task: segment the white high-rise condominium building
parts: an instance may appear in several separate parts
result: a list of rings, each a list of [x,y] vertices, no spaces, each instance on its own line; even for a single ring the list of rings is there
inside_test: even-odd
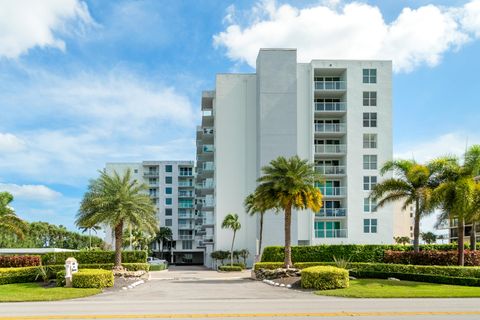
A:
[[[389,205],[379,208],[368,198],[372,186],[388,176],[380,177],[379,170],[381,165],[392,158],[392,110],[391,97],[392,63],[387,61],[313,60],[309,63],[298,63],[295,49],[261,49],[257,58],[256,74],[217,74],[215,91],[205,91],[202,96],[202,124],[197,130],[197,165],[199,172],[197,176],[197,211],[207,221],[197,239],[206,249],[206,266],[211,265],[210,251],[229,249],[233,232],[220,228],[225,215],[232,212],[239,214],[242,227],[237,233],[235,248],[250,250],[250,264],[257,250],[258,234],[258,217],[247,216],[243,204],[245,197],[255,189],[257,179],[261,174],[261,168],[277,157],[297,155],[314,163],[326,179],[320,187],[324,197],[324,207],[318,212],[294,212],[292,224],[292,244],[297,245],[320,244],[388,244],[394,241],[394,205]],[[282,245],[284,240],[283,214],[266,213],[263,245]]]
[[[115,171],[122,175],[128,169],[130,169],[134,179],[141,183],[147,184],[149,188],[148,193],[156,206],[160,226],[165,226],[171,228],[173,235],[173,240],[171,250],[169,250],[170,243],[164,244],[165,256],[169,261],[179,264],[202,264],[204,257],[203,248],[198,248],[197,244],[194,240],[196,224],[202,224],[201,219],[195,214],[194,203],[195,194],[194,173],[194,161],[145,161],[140,163],[107,163],[105,169],[108,174],[112,174]],[[106,232],[106,242],[113,245],[113,240],[110,232]],[[160,252],[159,244],[154,244],[154,251]]]

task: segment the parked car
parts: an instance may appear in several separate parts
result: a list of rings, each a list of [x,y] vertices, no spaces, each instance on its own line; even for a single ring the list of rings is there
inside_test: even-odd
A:
[[[148,257],[147,259],[147,263],[152,264],[150,265],[154,265],[167,264],[167,261],[163,259],[159,259],[154,257]]]

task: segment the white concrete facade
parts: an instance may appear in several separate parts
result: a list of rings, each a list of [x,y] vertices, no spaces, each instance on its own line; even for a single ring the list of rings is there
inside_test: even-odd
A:
[[[305,212],[294,213],[292,221],[292,245],[323,244],[393,244],[394,230],[394,205],[376,209],[375,204],[367,202],[372,184],[381,180],[379,169],[384,162],[392,159],[392,113],[391,92],[392,66],[391,61],[314,60],[309,63],[297,63],[296,49],[261,49],[257,61],[256,74],[217,74],[215,91],[204,91],[202,98],[202,124],[197,131],[197,164],[199,168],[208,162],[214,169],[208,175],[213,188],[196,195],[199,213],[206,211],[214,224],[204,228],[198,239],[206,249],[206,265],[211,267],[209,252],[230,249],[232,232],[220,228],[225,215],[231,212],[239,213],[242,229],[236,234],[235,249],[249,249],[251,264],[257,251],[258,217],[247,216],[243,204],[244,198],[256,188],[256,180],[261,174],[261,168],[277,157],[297,155],[312,162],[325,177],[325,183],[321,187],[325,203],[323,208],[319,213]],[[284,244],[283,214],[266,213],[264,228],[264,246]],[[206,183],[207,176],[197,176],[197,185]],[[202,204],[208,195],[211,202],[205,210]]]

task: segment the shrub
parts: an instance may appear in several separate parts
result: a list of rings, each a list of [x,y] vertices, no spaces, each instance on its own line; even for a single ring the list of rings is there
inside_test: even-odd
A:
[[[114,263],[115,255],[115,251],[81,251],[77,252],[69,252],[51,253],[43,254],[41,257],[43,265],[63,265],[68,257],[74,257],[79,264],[103,264]],[[147,251],[122,251],[122,263],[147,263]]]
[[[149,271],[157,271],[166,270],[167,268],[167,264],[157,264],[153,265],[150,265],[149,267]]]
[[[273,269],[282,268],[283,266],[283,262],[258,262],[254,264],[254,270],[267,269]]]
[[[317,266],[313,267],[310,267],[302,270],[301,275],[301,286],[304,288],[308,288],[320,290],[325,290],[341,288],[345,288],[349,286],[349,274],[348,270],[340,268],[329,266]]]
[[[113,272],[111,271],[99,269],[84,269],[80,270],[72,275],[72,286],[75,288],[99,288],[112,287],[114,283],[114,279]]]
[[[425,265],[458,265],[457,251],[446,251],[432,250],[416,252],[410,251],[395,251],[387,250],[384,254],[384,262],[387,263],[402,264]],[[473,251],[465,250],[465,266],[480,266],[480,251]]]
[[[65,271],[58,271],[56,274],[56,283],[57,287],[64,287],[66,283],[65,277],[66,275]]]
[[[223,266],[219,266],[218,269],[220,271],[232,272],[237,271],[241,271],[244,269],[240,266],[236,265],[231,266],[229,265],[221,265]]]
[[[32,282],[36,281],[36,279],[38,272],[38,267],[22,267],[18,268],[0,268],[0,285],[6,284]]]
[[[25,255],[21,256],[17,255],[12,255],[14,256],[0,256],[0,268],[19,267],[24,267],[37,266],[41,265],[41,261],[40,256],[34,255]]]

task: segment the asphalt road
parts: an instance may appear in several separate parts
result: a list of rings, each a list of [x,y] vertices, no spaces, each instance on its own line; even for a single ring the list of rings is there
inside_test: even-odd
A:
[[[150,281],[131,290],[105,293],[92,297],[58,302],[10,303],[0,303],[0,320],[10,319],[14,320],[25,319],[169,319],[241,319],[250,318],[273,319],[370,319],[374,320],[399,319],[480,319],[480,299],[360,299],[325,297],[317,296],[310,292],[305,292],[269,286],[263,283],[246,279],[250,273],[220,273],[198,269],[191,270],[177,269],[176,271],[154,272]]]

